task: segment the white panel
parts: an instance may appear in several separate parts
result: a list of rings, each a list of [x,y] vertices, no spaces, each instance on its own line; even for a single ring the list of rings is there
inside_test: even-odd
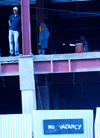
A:
[[[51,0],[52,3],[56,3],[63,2],[71,2],[71,0]]]
[[[97,108],[96,109],[96,113],[95,126],[95,138],[100,138],[100,107],[99,107]]]
[[[93,1],[91,0],[51,0],[52,3],[56,3],[63,2],[74,2],[77,1],[75,2],[80,1]]]
[[[19,67],[20,81],[20,90],[32,90],[33,89],[34,91],[35,87],[34,76],[33,61],[33,56],[20,56],[19,59]]]
[[[25,114],[32,114],[32,111],[35,110],[36,110],[36,97],[35,90],[29,90],[27,91],[21,91],[22,101],[22,113]]]
[[[32,112],[35,108],[36,110],[36,99],[35,90],[35,86],[34,71],[33,64],[34,64],[33,60],[33,56],[27,55],[29,56],[25,55],[23,56],[19,56],[19,66],[20,82],[20,90],[23,90],[21,91],[22,101],[22,110],[24,114],[32,114]]]
[[[25,115],[19,114],[21,115],[0,115],[0,138],[32,138],[32,134],[31,123],[31,115]]]
[[[91,110],[36,110],[38,111],[33,111],[33,124],[34,138],[93,138],[93,111]],[[84,134],[66,134],[56,135],[58,134],[54,135],[44,135],[43,128],[43,120],[50,119],[80,119],[78,118],[83,118],[84,130]]]

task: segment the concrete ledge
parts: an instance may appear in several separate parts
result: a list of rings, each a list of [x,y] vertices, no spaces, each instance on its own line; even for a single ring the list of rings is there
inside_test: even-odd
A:
[[[71,60],[86,59],[95,59],[100,58],[100,52],[86,52],[82,53],[77,53],[63,54],[57,54],[43,55],[33,55],[33,59],[34,62],[39,61],[44,61],[59,60]],[[19,57],[0,57],[0,63],[18,63],[19,61]],[[31,57],[32,55],[23,55],[20,57],[26,57],[27,56]]]

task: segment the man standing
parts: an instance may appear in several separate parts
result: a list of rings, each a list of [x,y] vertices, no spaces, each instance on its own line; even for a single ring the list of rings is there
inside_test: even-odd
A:
[[[18,7],[14,7],[13,10],[14,14],[11,15],[9,21],[8,20],[9,26],[9,42],[10,56],[13,56],[14,55],[14,51],[15,51],[15,55],[18,56],[19,54],[19,47],[18,38],[21,31],[21,16],[22,15],[18,14]],[[14,38],[15,50],[13,44],[13,40]]]

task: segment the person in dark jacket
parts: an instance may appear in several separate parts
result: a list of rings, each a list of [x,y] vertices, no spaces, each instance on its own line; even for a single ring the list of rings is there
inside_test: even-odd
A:
[[[13,9],[13,13],[15,13],[11,15],[8,22],[9,24],[9,42],[10,56],[13,56],[14,55],[14,51],[15,51],[15,55],[18,56],[19,54],[19,45],[18,41],[19,35],[21,31],[21,16],[18,12],[18,7],[14,7]],[[13,40],[14,38],[15,50],[13,44]]]
[[[80,43],[84,44],[83,45],[83,48],[85,52],[90,50],[88,48],[88,43],[85,39],[85,36],[82,35],[80,38]]]

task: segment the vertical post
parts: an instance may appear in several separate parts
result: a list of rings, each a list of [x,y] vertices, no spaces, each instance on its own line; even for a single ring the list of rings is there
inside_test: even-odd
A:
[[[32,111],[35,110],[36,110],[36,102],[35,87],[35,82],[34,75],[34,71],[33,66],[34,68],[33,61],[33,56],[20,56],[19,59],[19,66],[20,82],[20,88],[22,96],[22,112],[23,114],[27,114],[31,113],[32,115]]]
[[[20,87],[21,92],[22,104],[22,113],[25,114],[31,114],[32,117],[33,115],[33,110],[36,110],[36,100],[35,85],[34,73],[34,69],[33,66],[34,68],[33,56],[29,56],[31,55],[27,56],[19,56],[19,67]],[[33,129],[33,116],[32,119],[32,126],[31,126]]]
[[[39,24],[42,22],[44,22],[44,13],[43,9],[44,5],[43,7],[44,3],[44,0],[36,0],[36,8],[37,6],[36,11],[36,24],[37,38],[37,52],[38,54],[39,47],[38,43],[39,37]]]
[[[21,9],[22,23],[22,43],[23,55],[29,55],[31,52],[31,35],[30,20],[30,5],[29,1],[31,0],[21,0]]]
[[[53,54],[55,51],[54,52],[55,46],[55,13],[50,12],[49,16],[48,17],[48,27],[50,32],[50,36],[48,46],[48,52],[49,54]]]

